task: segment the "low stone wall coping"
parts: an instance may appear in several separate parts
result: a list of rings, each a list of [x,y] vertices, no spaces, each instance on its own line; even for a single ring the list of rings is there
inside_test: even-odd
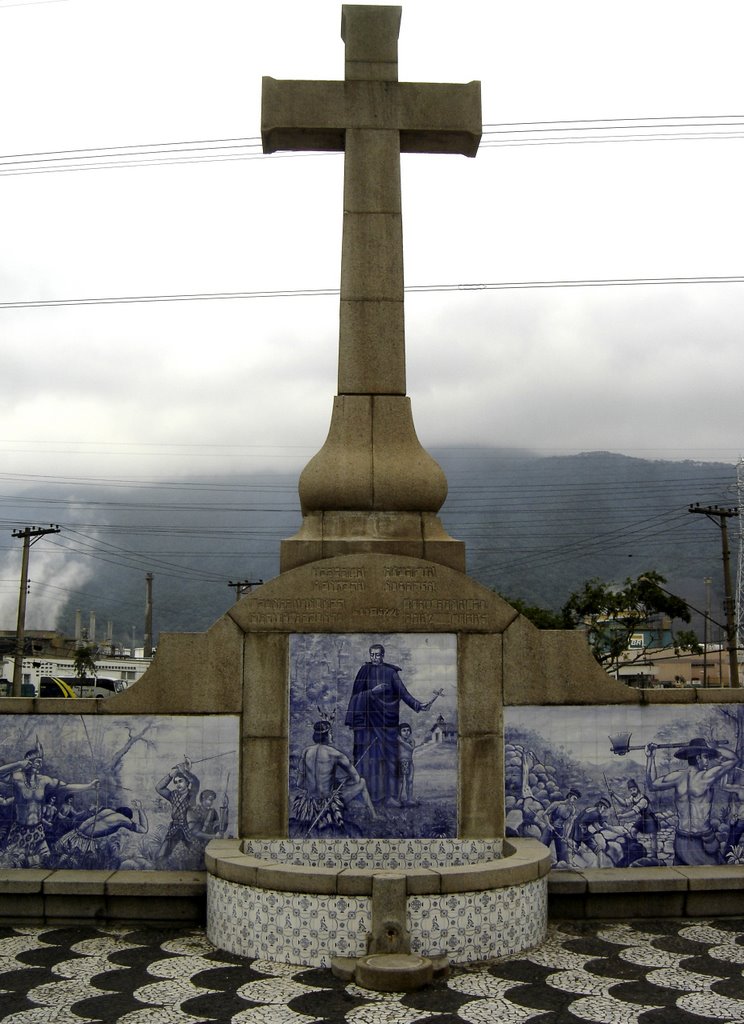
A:
[[[216,840],[207,846],[205,858],[208,873],[234,883],[278,891],[314,894],[371,896],[375,877],[390,873],[389,867],[356,868],[342,862],[337,868],[299,865],[241,853],[243,840]],[[550,869],[551,861],[549,851],[542,843],[531,839],[511,839],[503,843],[503,857],[453,866],[413,868],[395,866],[392,870],[406,879],[407,895],[432,895],[496,889],[528,882],[546,876]]]
[[[744,869],[744,865],[673,866],[590,869],[553,869],[548,877],[549,913],[553,917],[590,918],[671,917],[730,916],[744,914]]]
[[[686,879],[688,890],[720,890],[733,889],[740,890],[744,889],[744,865],[723,865],[712,868],[704,866],[679,866],[674,869]]]
[[[744,864],[740,865],[673,866],[616,868],[554,869],[550,871],[548,880],[549,892],[557,895],[590,892],[615,892],[652,891],[744,889]]]
[[[4,894],[21,893],[41,893],[43,882],[53,873],[50,869],[27,869],[4,868],[0,870],[0,893]]]
[[[141,871],[6,868],[0,871],[0,922],[38,924],[57,921],[73,922],[103,920],[156,923],[160,926],[200,924],[206,919],[207,872]]]
[[[206,885],[206,872],[143,871],[133,870],[88,870],[5,868],[0,870],[0,893],[47,892],[74,894],[92,892],[129,895],[150,894],[182,896],[202,894]]]

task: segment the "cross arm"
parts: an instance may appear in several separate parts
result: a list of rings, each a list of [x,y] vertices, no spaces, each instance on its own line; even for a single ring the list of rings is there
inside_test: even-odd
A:
[[[466,84],[398,83],[398,125],[401,135],[401,152],[436,153],[452,153],[475,157],[482,133],[481,96],[480,82],[475,81]]]
[[[406,83],[383,81],[289,81],[264,77],[262,93],[262,135],[264,152],[271,153],[281,150],[344,151],[345,129],[396,130],[400,132],[401,152],[456,153],[474,157],[482,134],[480,82],[462,84]]]
[[[304,81],[278,80],[265,76],[262,81],[262,103],[261,126],[264,153],[271,153],[283,150],[343,151],[346,122],[346,108],[344,96],[344,83],[336,81]]]

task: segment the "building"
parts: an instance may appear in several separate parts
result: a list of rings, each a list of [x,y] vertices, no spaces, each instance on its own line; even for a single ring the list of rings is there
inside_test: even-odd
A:
[[[457,742],[457,730],[455,724],[446,722],[442,715],[439,715],[433,726],[431,727],[429,741],[437,743],[453,744]]]
[[[57,631],[28,630],[25,634],[24,653],[22,672],[22,686],[33,687],[33,695],[38,695],[42,677],[59,677],[68,679],[76,676],[74,655],[79,642]],[[142,676],[151,663],[151,658],[112,654],[103,647],[102,653],[94,656],[97,675],[129,686]],[[11,695],[14,672],[16,636],[15,631],[0,631],[0,696]]]

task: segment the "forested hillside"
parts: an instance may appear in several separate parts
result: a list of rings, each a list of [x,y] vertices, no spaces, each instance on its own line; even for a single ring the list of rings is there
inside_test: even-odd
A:
[[[277,574],[279,541],[295,533],[300,521],[295,476],[265,474],[249,477],[182,479],[167,483],[123,482],[117,486],[84,480],[17,486],[5,497],[7,542],[2,544],[5,566],[3,628],[14,628],[17,591],[12,577],[20,546],[9,538],[12,528],[29,523],[60,523],[62,533],[33,548],[28,620],[37,627],[73,629],[76,609],[96,611],[99,638],[108,620],[113,620],[115,640],[128,645],[133,629],[141,644],[144,615],[146,571],[154,573],[154,631],[203,631],[236,600],[228,581],[268,579]],[[667,577],[669,588],[700,609],[705,605],[704,576],[713,577],[713,618],[721,616],[722,584],[720,530],[706,517],[687,513],[689,503],[736,505],[736,473],[733,465],[690,462],[652,461],[604,453],[549,457],[483,447],[432,451],[448,475],[450,493],[441,515],[451,535],[466,542],[469,574],[508,597],[557,610],[583,581],[592,576],[619,581],[653,567]],[[733,569],[738,551],[738,520],[731,520]]]

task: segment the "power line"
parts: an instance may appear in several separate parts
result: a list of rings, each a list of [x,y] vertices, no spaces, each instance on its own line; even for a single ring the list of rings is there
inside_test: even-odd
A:
[[[0,11],[5,9],[17,7],[34,6],[44,5],[54,3],[65,3],[70,1],[68,0],[14,0],[14,2],[0,4]]]
[[[540,122],[485,123],[480,148],[533,145],[577,144],[605,142],[675,141],[735,139],[744,138],[744,115],[711,115],[671,116],[665,117],[560,120]],[[37,151],[0,155],[0,176],[170,164],[210,162],[240,159],[276,159],[279,154],[263,154],[259,136],[220,139],[186,140],[47,151]],[[310,152],[280,154],[283,157],[300,158],[341,154]]]
[[[739,284],[744,283],[744,275],[700,275],[687,277],[682,276],[591,279],[565,279],[414,285],[405,286],[405,293],[427,293],[574,288]],[[0,309],[72,307],[126,304],[247,299],[264,299],[331,296],[340,295],[340,288],[301,288],[272,290],[134,295],[38,300],[21,300],[0,302]]]
[[[736,114],[717,114],[711,115],[697,114],[683,116],[673,115],[642,117],[598,119],[562,119],[547,121],[484,123],[482,128],[505,129],[549,127],[587,125],[595,126],[599,124],[610,126],[614,125],[625,126],[631,124],[638,125],[652,123],[672,123],[676,125],[680,123],[703,122],[707,123],[733,120],[735,124],[740,122],[744,115]]]

